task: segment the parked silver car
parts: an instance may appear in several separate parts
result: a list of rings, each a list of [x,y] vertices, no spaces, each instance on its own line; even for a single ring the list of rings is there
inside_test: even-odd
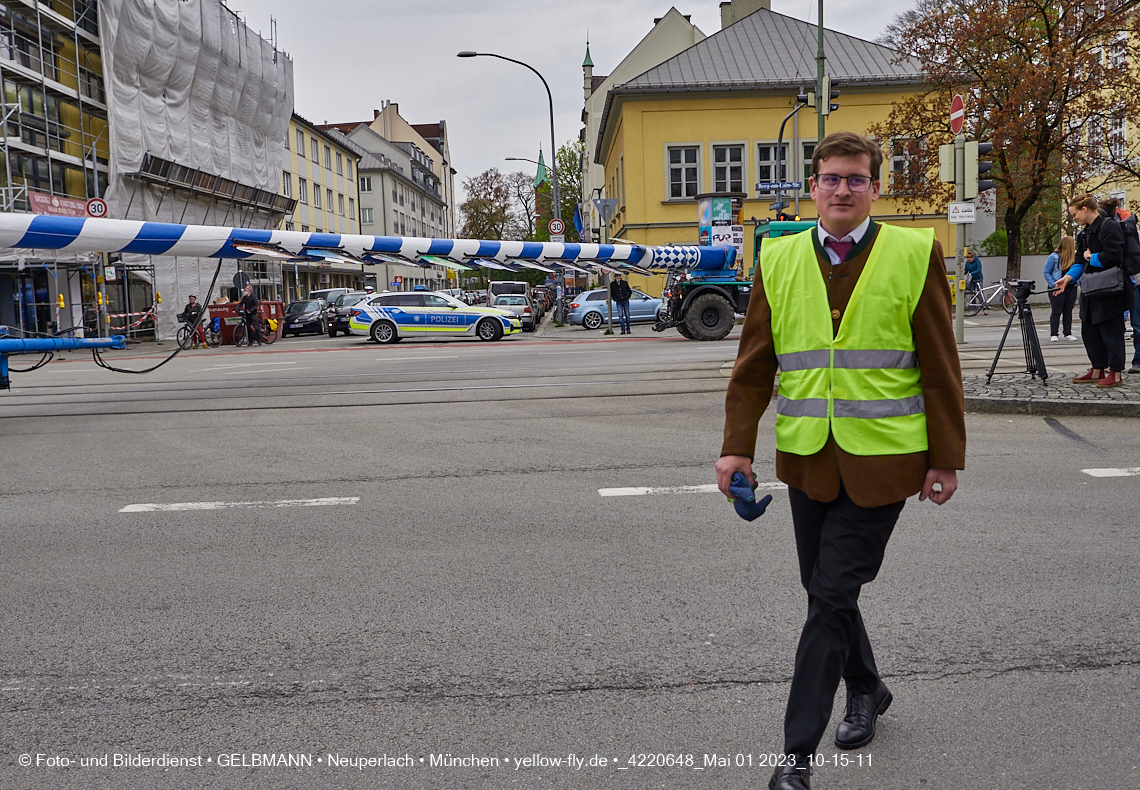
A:
[[[537,314],[532,303],[526,296],[519,294],[509,294],[496,297],[493,307],[510,310],[519,316],[524,332],[531,332],[535,331]]]
[[[589,330],[599,329],[607,320],[607,289],[597,289],[581,293],[574,297],[570,307],[568,322],[573,325],[580,325]],[[630,301],[630,319],[631,323],[656,321],[662,304],[662,300],[633,289]],[[614,324],[619,323],[616,308],[613,317]]]

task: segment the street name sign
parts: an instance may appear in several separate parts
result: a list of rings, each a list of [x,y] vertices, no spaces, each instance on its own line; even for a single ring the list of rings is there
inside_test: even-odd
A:
[[[756,184],[756,189],[760,191],[797,190],[802,189],[802,182],[794,182],[786,181],[784,182],[760,182]]]

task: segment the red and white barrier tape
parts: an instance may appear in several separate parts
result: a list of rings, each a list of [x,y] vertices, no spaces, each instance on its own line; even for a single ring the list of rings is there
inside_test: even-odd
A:
[[[109,329],[124,331],[136,328],[147,321],[150,318],[155,318],[154,306],[144,312],[138,313],[108,314],[108,323],[110,318],[127,317],[138,315],[143,317],[134,322],[124,326],[110,325]]]

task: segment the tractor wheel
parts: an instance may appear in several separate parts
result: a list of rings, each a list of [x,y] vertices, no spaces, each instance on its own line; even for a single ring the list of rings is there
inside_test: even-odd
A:
[[[726,298],[716,293],[706,293],[695,298],[689,306],[684,323],[692,339],[704,341],[721,340],[729,334],[735,322],[735,315],[732,306]]]

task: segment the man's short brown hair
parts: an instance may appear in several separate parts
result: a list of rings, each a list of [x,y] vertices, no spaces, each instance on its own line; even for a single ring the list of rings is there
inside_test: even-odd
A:
[[[824,139],[815,149],[812,158],[812,176],[819,176],[819,168],[822,161],[833,156],[850,157],[866,155],[870,158],[870,174],[874,180],[879,180],[881,168],[883,161],[883,153],[878,143],[867,137],[848,131],[840,131],[827,135]]]
[[[1095,212],[1099,210],[1099,205],[1097,200],[1094,195],[1088,193],[1084,193],[1075,196],[1069,201],[1069,207],[1078,209],[1083,208],[1089,209]]]

